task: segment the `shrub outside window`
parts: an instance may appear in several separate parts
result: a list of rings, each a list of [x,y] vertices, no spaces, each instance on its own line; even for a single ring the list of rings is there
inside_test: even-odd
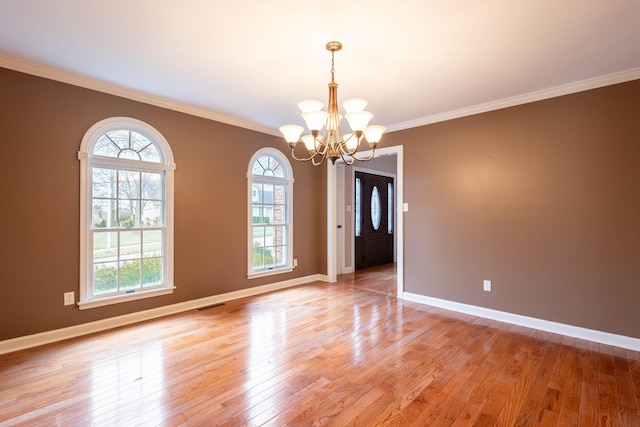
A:
[[[292,189],[293,180],[291,167],[285,156],[279,150],[267,148],[258,151],[251,159],[247,175],[248,179],[248,203],[249,209],[248,222],[249,234],[248,251],[248,278],[292,271],[292,208]]]
[[[173,291],[173,173],[175,167],[170,147],[161,134],[147,124],[131,118],[114,118],[101,121],[88,130],[83,140],[79,154],[81,165],[81,239],[80,309],[89,308],[169,293]]]

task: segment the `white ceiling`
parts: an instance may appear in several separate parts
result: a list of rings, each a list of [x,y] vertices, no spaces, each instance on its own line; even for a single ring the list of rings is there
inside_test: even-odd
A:
[[[219,120],[274,134],[281,124],[303,124],[296,105],[303,99],[327,100],[330,77],[330,54],[324,47],[329,40],[341,41],[344,47],[334,58],[339,100],[355,97],[368,99],[373,122],[395,130],[480,111],[640,77],[640,0],[429,0],[400,1],[380,0],[319,1],[195,0],[0,0],[0,66],[65,79],[155,103],[180,106]]]

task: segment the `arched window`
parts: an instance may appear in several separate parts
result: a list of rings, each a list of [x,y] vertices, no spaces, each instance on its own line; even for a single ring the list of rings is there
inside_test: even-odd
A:
[[[148,124],[131,118],[116,117],[98,122],[85,133],[78,156],[81,163],[80,250],[80,296],[79,307],[83,309],[165,294],[173,292],[173,178],[175,166],[170,146],[161,134]]]
[[[292,206],[293,178],[291,165],[285,156],[278,150],[271,148],[264,148],[255,153],[249,164],[247,176],[248,180],[248,226],[249,230],[248,253],[248,278],[280,273],[293,271],[292,230]]]

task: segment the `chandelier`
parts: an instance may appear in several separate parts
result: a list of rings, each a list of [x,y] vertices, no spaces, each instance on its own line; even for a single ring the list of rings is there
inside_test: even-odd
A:
[[[364,110],[368,102],[362,99],[348,99],[342,103],[349,126],[353,132],[347,134],[343,133],[340,123],[342,117],[338,109],[337,91],[338,85],[334,79],[334,53],[342,49],[342,43],[335,41],[330,41],[325,48],[331,52],[331,81],[328,85],[329,91],[328,111],[322,111],[323,106],[322,102],[311,100],[303,101],[298,104],[310,133],[301,137],[304,127],[296,125],[285,125],[279,129],[291,149],[292,157],[299,161],[311,161],[316,166],[322,164],[327,157],[335,164],[336,160],[340,158],[348,165],[353,164],[355,160],[362,161],[371,160],[374,156],[376,147],[386,129],[382,126],[367,126],[373,115]],[[369,157],[363,158],[355,156],[363,140],[367,142],[371,151]],[[309,153],[308,157],[298,158],[295,153],[295,147],[301,140],[304,144]]]

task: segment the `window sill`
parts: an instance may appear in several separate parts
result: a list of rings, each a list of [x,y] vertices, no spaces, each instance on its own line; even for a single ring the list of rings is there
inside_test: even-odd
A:
[[[175,286],[165,288],[142,291],[116,296],[97,299],[78,302],[78,306],[80,310],[95,308],[115,304],[141,299],[174,293]]]
[[[247,276],[248,279],[251,279],[280,274],[291,272],[295,269],[292,267],[285,267],[283,268],[275,269],[262,271],[253,273],[248,273]]]

